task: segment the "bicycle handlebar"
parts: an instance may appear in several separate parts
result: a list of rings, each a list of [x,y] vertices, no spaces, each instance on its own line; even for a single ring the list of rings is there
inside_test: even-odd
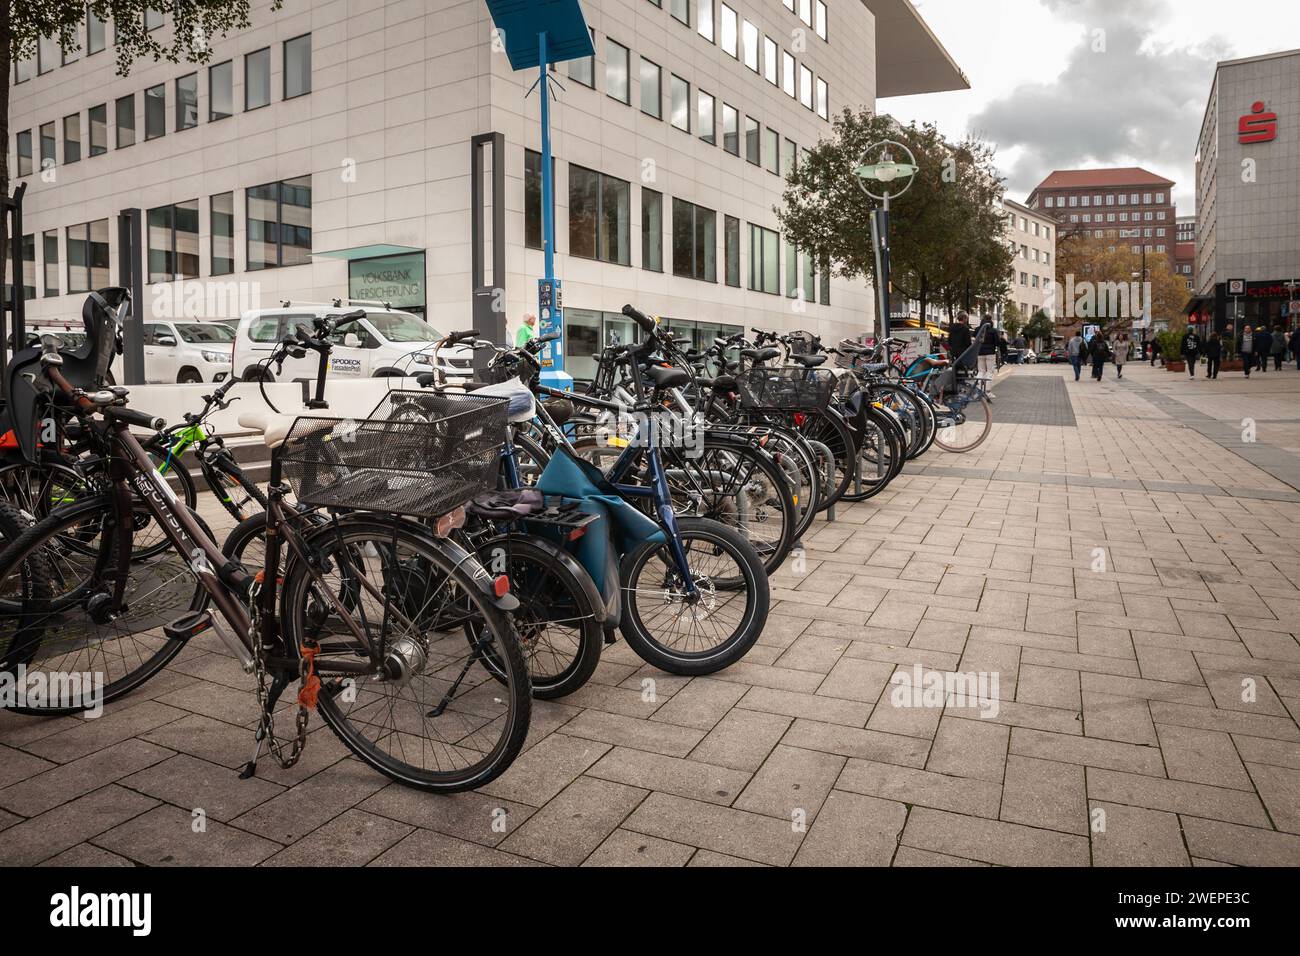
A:
[[[654,319],[629,304],[623,307],[622,314],[636,322],[647,335],[653,335],[656,329],[656,323]]]

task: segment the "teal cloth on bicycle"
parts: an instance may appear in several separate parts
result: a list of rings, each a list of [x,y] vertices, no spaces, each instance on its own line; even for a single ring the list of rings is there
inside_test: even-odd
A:
[[[598,501],[607,506],[610,522],[610,535],[620,554],[626,554],[641,544],[648,542],[663,543],[666,539],[658,524],[623,498],[596,467],[574,455],[565,448],[559,448],[539,477],[537,489],[545,495],[573,499]]]

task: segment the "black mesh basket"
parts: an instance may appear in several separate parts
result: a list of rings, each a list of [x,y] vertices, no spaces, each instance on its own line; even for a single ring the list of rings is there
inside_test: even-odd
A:
[[[820,351],[820,337],[806,331],[797,331],[789,334],[789,348],[790,354],[804,356],[816,354]]]
[[[741,407],[752,410],[785,412],[789,411],[824,412],[838,388],[834,373],[826,369],[807,370],[802,367],[760,368],[749,369],[738,379],[738,394]]]
[[[369,419],[359,421],[305,417],[297,419],[279,453],[284,475],[302,504],[315,507],[373,511],[419,517],[438,517],[495,487],[500,449],[505,436],[507,402],[503,399],[440,395],[418,391],[391,391]]]
[[[838,347],[839,351],[835,358],[835,363],[838,368],[849,370],[858,370],[870,362],[871,357],[869,353],[854,352],[849,350],[861,349],[861,345],[855,340],[846,339],[841,341]]]

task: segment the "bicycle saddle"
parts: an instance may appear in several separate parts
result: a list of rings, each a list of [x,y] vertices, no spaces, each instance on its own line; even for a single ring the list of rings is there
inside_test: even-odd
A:
[[[816,355],[791,355],[790,360],[795,363],[809,369],[820,367],[825,364],[830,356],[823,354]]]
[[[768,362],[777,359],[781,357],[782,353],[780,349],[769,347],[769,348],[758,350],[752,349],[748,350],[744,350],[740,353],[741,357],[750,361],[755,364]]]
[[[648,376],[654,381],[656,387],[662,389],[678,388],[689,384],[691,378],[688,371],[681,369],[652,365],[647,371]]]

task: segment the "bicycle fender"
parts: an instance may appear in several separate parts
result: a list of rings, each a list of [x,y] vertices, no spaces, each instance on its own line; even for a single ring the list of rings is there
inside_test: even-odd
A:
[[[571,573],[579,581],[593,611],[594,620],[603,626],[607,620],[605,601],[598,591],[594,581],[584,567],[568,552],[551,541],[538,535],[529,534],[530,543],[547,551],[551,558]],[[522,537],[518,535],[502,535],[484,542],[480,547],[480,552],[497,544],[503,544],[507,546],[511,538]]]
[[[520,608],[520,602],[514,594],[507,591],[504,595],[498,596],[495,589],[495,579],[476,557],[454,540],[445,539],[434,539],[447,552],[450,559],[470,572],[474,584],[489,601],[501,610],[512,611]]]

